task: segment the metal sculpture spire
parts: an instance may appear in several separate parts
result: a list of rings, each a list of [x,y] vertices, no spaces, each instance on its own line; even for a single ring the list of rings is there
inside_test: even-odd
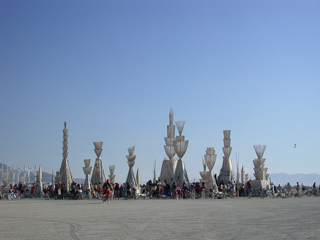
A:
[[[176,138],[173,142],[175,151],[177,155],[179,158],[176,168],[175,173],[175,181],[177,181],[181,182],[181,185],[184,182],[186,182],[187,187],[189,187],[189,181],[187,173],[184,162],[182,159],[188,147],[189,140],[185,140],[185,136],[182,135],[182,133],[185,123],[184,121],[177,121],[176,124],[177,127],[179,132],[179,136],[176,136]]]
[[[102,165],[101,154],[103,149],[102,148],[103,142],[93,142],[95,148],[94,150],[97,156],[92,174],[91,180],[91,184],[99,183],[104,183],[106,180],[106,178],[103,166]]]
[[[135,146],[131,146],[133,147],[129,147],[128,150],[129,155],[126,155],[127,159],[127,164],[128,162],[129,169],[126,181],[127,184],[128,182],[134,186],[137,186],[136,181],[133,169],[135,162],[136,155],[134,155]]]
[[[268,173],[267,175],[267,168],[264,167],[265,158],[262,158],[265,150],[266,149],[266,145],[254,145],[254,148],[258,158],[253,160],[254,166],[254,175],[257,181],[258,180],[267,180],[269,175]]]
[[[162,165],[160,176],[160,181],[163,182],[166,180],[170,185],[172,185],[174,177],[176,165],[176,159],[174,158],[175,154],[175,150],[173,141],[175,140],[175,127],[173,124],[173,120],[174,114],[172,109],[171,107],[169,114],[169,125],[167,125],[167,136],[164,138],[165,142],[164,149],[169,159],[164,159]]]
[[[232,147],[230,147],[231,140],[230,138],[230,134],[231,130],[224,130],[223,132],[224,136],[223,143],[224,141],[224,146],[222,149],[224,154],[222,167],[220,171],[219,179],[219,183],[223,182],[225,184],[229,182],[233,182],[234,180],[234,174],[231,160],[229,160],[230,155],[232,150]]]
[[[91,159],[84,159],[85,168],[84,166],[83,169],[83,170],[86,177],[84,183],[83,188],[85,189],[83,190],[91,189],[91,186],[89,178],[90,174],[91,174],[92,168],[90,165]]]
[[[69,189],[73,180],[70,167],[69,164],[69,162],[67,158],[68,156],[68,133],[67,124],[68,123],[64,122],[63,137],[63,148],[62,146],[63,151],[62,156],[63,154],[63,159],[61,165],[59,173],[59,179],[56,178],[56,184],[57,183],[61,183],[65,185],[66,190],[69,191]],[[58,182],[57,181],[58,179],[60,181]]]

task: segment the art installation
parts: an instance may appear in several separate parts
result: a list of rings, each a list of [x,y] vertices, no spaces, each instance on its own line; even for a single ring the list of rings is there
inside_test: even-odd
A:
[[[11,176],[9,172],[3,172],[3,170],[1,174],[1,178],[3,185],[3,190],[1,191],[6,192],[8,191],[8,187],[11,179]]]
[[[220,171],[219,179],[218,181],[220,185],[223,181],[223,183],[226,184],[229,182],[232,182],[233,184],[234,178],[234,174],[231,160],[229,160],[230,155],[232,150],[232,147],[230,147],[231,140],[230,138],[230,134],[231,130],[225,130],[223,131],[224,135],[224,141],[223,139],[224,144],[223,151],[224,155],[223,160],[222,167]]]
[[[139,190],[140,190],[140,186],[141,182],[140,177],[139,169],[137,169],[136,180],[136,189]]]
[[[265,158],[262,158],[266,148],[266,145],[254,145],[254,147],[256,154],[258,158],[253,160],[254,166],[254,172],[255,180],[253,180],[251,181],[253,189],[258,190],[262,189],[265,190],[265,189],[269,189],[270,183],[268,180],[269,174],[267,174],[267,168],[264,167]]]
[[[241,182],[243,186],[245,184],[244,180],[244,176],[245,172],[244,173],[244,168],[242,165],[241,174]]]
[[[187,149],[189,141],[185,140],[185,136],[181,135],[184,127],[185,121],[177,121],[176,124],[179,134],[173,142],[175,151],[179,159],[176,166],[174,178],[176,182],[181,182],[182,185],[184,181],[189,189],[189,185],[190,185],[184,161],[182,159]]]
[[[215,164],[217,155],[215,153],[214,147],[208,147],[206,151],[206,154],[204,155],[205,163],[209,170],[209,189],[214,189],[215,193],[218,190],[216,180],[214,176],[213,171],[212,171]]]
[[[129,155],[126,155],[127,159],[127,162],[129,167],[129,171],[127,176],[126,183],[128,183],[128,182],[134,186],[136,186],[136,180],[134,174],[133,167],[135,163],[135,161],[136,155],[132,155],[134,154],[135,146],[131,146],[133,147],[129,147],[128,150]]]
[[[102,148],[103,142],[93,142],[95,148],[94,150],[97,156],[92,174],[91,180],[91,184],[99,183],[104,183],[106,180],[106,178],[103,166],[102,165],[102,161],[100,157],[103,149]]]
[[[109,167],[110,175],[108,175],[110,180],[111,185],[112,184],[115,183],[115,174],[114,176],[115,165],[110,165]]]
[[[156,159],[154,165],[153,179],[153,183],[156,183],[157,179],[156,174]]]
[[[56,171],[55,182],[57,184],[61,182],[61,178],[60,173],[59,171]]]
[[[91,189],[91,186],[89,178],[90,174],[91,174],[92,168],[90,165],[91,159],[84,159],[85,168],[84,166],[83,169],[83,170],[86,177],[85,178],[84,184],[83,186],[83,190]]]
[[[205,184],[205,189],[206,193],[209,193],[210,191],[210,185],[209,187],[210,183],[210,171],[206,171],[206,164],[204,160],[203,161],[203,171],[199,172],[202,179],[200,179],[200,182]]]
[[[61,165],[59,173],[59,182],[56,181],[56,183],[63,183],[65,186],[68,192],[73,181],[68,159],[67,160],[68,154],[68,129],[66,129],[67,124],[68,123],[64,122],[63,136],[63,148],[62,146],[63,151],[62,156],[63,154],[63,159]]]
[[[43,189],[42,174],[42,169],[40,164],[38,173],[37,178],[37,189],[36,187],[37,196],[40,197],[43,195]]]
[[[177,161],[174,157],[175,153],[174,143],[173,143],[175,139],[175,125],[173,125],[173,111],[174,110],[170,109],[169,116],[169,125],[167,125],[167,137],[164,138],[165,142],[164,149],[169,159],[169,160],[165,158],[163,161],[160,176],[160,182],[164,182],[166,180],[169,185],[172,186],[174,178]]]

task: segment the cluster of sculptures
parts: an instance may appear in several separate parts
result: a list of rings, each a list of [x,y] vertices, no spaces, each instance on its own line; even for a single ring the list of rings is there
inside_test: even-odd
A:
[[[167,125],[167,136],[164,138],[165,142],[164,149],[168,158],[163,159],[160,175],[158,179],[161,182],[166,182],[172,185],[174,181],[184,183],[188,188],[190,184],[184,160],[182,159],[187,150],[189,141],[182,135],[185,123],[185,121],[177,121],[173,125],[173,110],[170,108],[169,117],[169,125]],[[222,147],[224,156],[222,166],[218,177],[212,172],[217,158],[214,147],[208,147],[204,156],[203,163],[203,171],[200,171],[201,180],[207,188],[217,190],[218,185],[222,183],[235,182],[234,172],[230,156],[232,149],[231,145],[230,130],[223,130],[224,137],[223,141],[224,147]],[[93,142],[96,155],[96,159],[90,180],[90,176],[92,168],[90,165],[91,159],[84,159],[85,166],[83,169],[85,176],[84,188],[89,188],[93,184],[100,182],[102,183],[106,181],[106,177],[102,163],[101,157],[103,142]],[[52,173],[52,183],[64,183],[68,192],[73,179],[68,159],[68,131],[66,122],[64,121],[62,154],[63,158],[61,164],[60,171],[57,171],[54,178],[54,173]],[[266,147],[265,145],[255,145],[254,148],[258,158],[253,160],[254,166],[254,172],[255,180],[251,182],[254,188],[267,188],[269,184],[267,170],[264,166],[265,158],[262,158]],[[140,185],[140,180],[139,169],[135,177],[133,167],[135,163],[136,155],[134,155],[135,145],[128,148],[127,160],[129,169],[126,182],[138,188]],[[36,169],[24,168],[25,177],[30,183],[30,173],[32,172],[37,178],[35,179],[40,187],[42,183],[42,171],[40,166],[37,176]],[[11,175],[14,178],[20,174],[13,171],[9,172],[2,169],[1,174],[2,180],[5,185],[9,184]],[[109,166],[110,175],[108,176],[112,184],[115,180],[115,165]],[[248,174],[245,174],[242,166],[241,173],[241,182],[248,181]],[[239,164],[237,161],[237,182],[239,182]],[[175,136],[176,127],[179,135]],[[153,180],[156,181],[156,175]]]

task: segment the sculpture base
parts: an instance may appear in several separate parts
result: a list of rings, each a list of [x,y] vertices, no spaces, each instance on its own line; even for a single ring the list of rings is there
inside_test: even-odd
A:
[[[252,180],[249,182],[251,182],[253,190],[266,190],[270,188],[270,181],[266,180]]]

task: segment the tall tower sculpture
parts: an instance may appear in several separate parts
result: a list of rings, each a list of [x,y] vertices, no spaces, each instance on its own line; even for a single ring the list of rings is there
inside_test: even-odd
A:
[[[254,172],[255,180],[251,181],[253,189],[257,190],[261,189],[265,190],[265,189],[269,188],[269,182],[268,180],[269,174],[267,174],[267,168],[264,167],[265,158],[262,158],[266,148],[266,145],[254,145],[254,147],[256,154],[258,158],[253,160],[254,166]]]
[[[37,180],[37,187],[36,192],[37,190],[37,194],[40,198],[43,194],[43,186],[42,177],[43,175],[41,166],[40,164],[39,168]]]
[[[185,121],[176,121],[176,124],[179,134],[173,142],[175,151],[177,155],[179,158],[176,168],[175,173],[175,181],[180,181],[182,185],[184,181],[185,183],[186,181],[186,185],[189,189],[189,181],[184,161],[182,159],[187,149],[189,141],[185,140],[185,136],[181,135],[185,124]]]
[[[63,137],[63,148],[62,146],[63,151],[62,156],[63,154],[63,159],[61,165],[59,173],[60,177],[60,183],[62,183],[64,184],[67,191],[69,191],[71,184],[73,181],[68,159],[67,160],[68,154],[68,129],[66,129],[67,124],[68,123],[64,122]]]
[[[205,185],[205,189],[208,194],[210,193],[210,171],[206,171],[206,163],[203,159],[203,171],[199,172],[202,179],[200,181],[204,183]]]
[[[242,165],[241,172],[241,182],[243,186],[245,183],[244,178],[245,170],[244,172],[244,168]]]
[[[219,184],[223,183],[226,184],[229,182],[233,182],[234,180],[234,174],[231,160],[229,160],[230,155],[232,150],[232,147],[230,147],[231,140],[230,138],[230,134],[231,130],[224,130],[223,133],[224,133],[224,137],[223,141],[224,143],[223,152],[224,154],[222,167],[220,171],[219,180]]]
[[[103,142],[93,142],[95,148],[94,150],[97,156],[92,174],[91,180],[91,184],[100,183],[98,182],[104,183],[106,180],[106,178],[103,166],[102,165],[102,161],[100,157],[103,149],[102,148]]]
[[[115,165],[110,165],[109,167],[110,175],[108,175],[110,180],[110,183],[113,184],[115,180],[114,169],[115,171]]]
[[[126,181],[126,183],[128,182],[134,186],[136,186],[136,179],[134,174],[133,167],[135,163],[135,161],[136,155],[132,155],[134,154],[135,146],[131,146],[133,147],[129,147],[128,150],[129,155],[126,155],[127,159],[127,164],[128,162],[129,169]]]
[[[85,192],[87,189],[91,189],[91,185],[90,183],[89,176],[91,173],[92,167],[90,165],[91,159],[84,159],[85,168],[84,166],[83,169],[83,170],[86,177],[84,182],[83,189]]]
[[[174,157],[175,153],[174,143],[175,137],[175,126],[173,123],[173,116],[174,116],[172,108],[171,107],[169,114],[169,125],[167,125],[167,137],[164,138],[165,142],[164,149],[169,159],[169,160],[165,158],[163,161],[160,176],[160,182],[164,182],[165,179],[170,185],[172,185],[174,178],[177,161]]]
[[[212,171],[216,161],[217,155],[216,156],[214,147],[208,147],[206,151],[206,154],[204,155],[205,163],[209,170],[209,181],[210,179],[209,185],[210,189],[214,189],[215,193],[218,190],[216,181],[214,176],[213,171]]]

